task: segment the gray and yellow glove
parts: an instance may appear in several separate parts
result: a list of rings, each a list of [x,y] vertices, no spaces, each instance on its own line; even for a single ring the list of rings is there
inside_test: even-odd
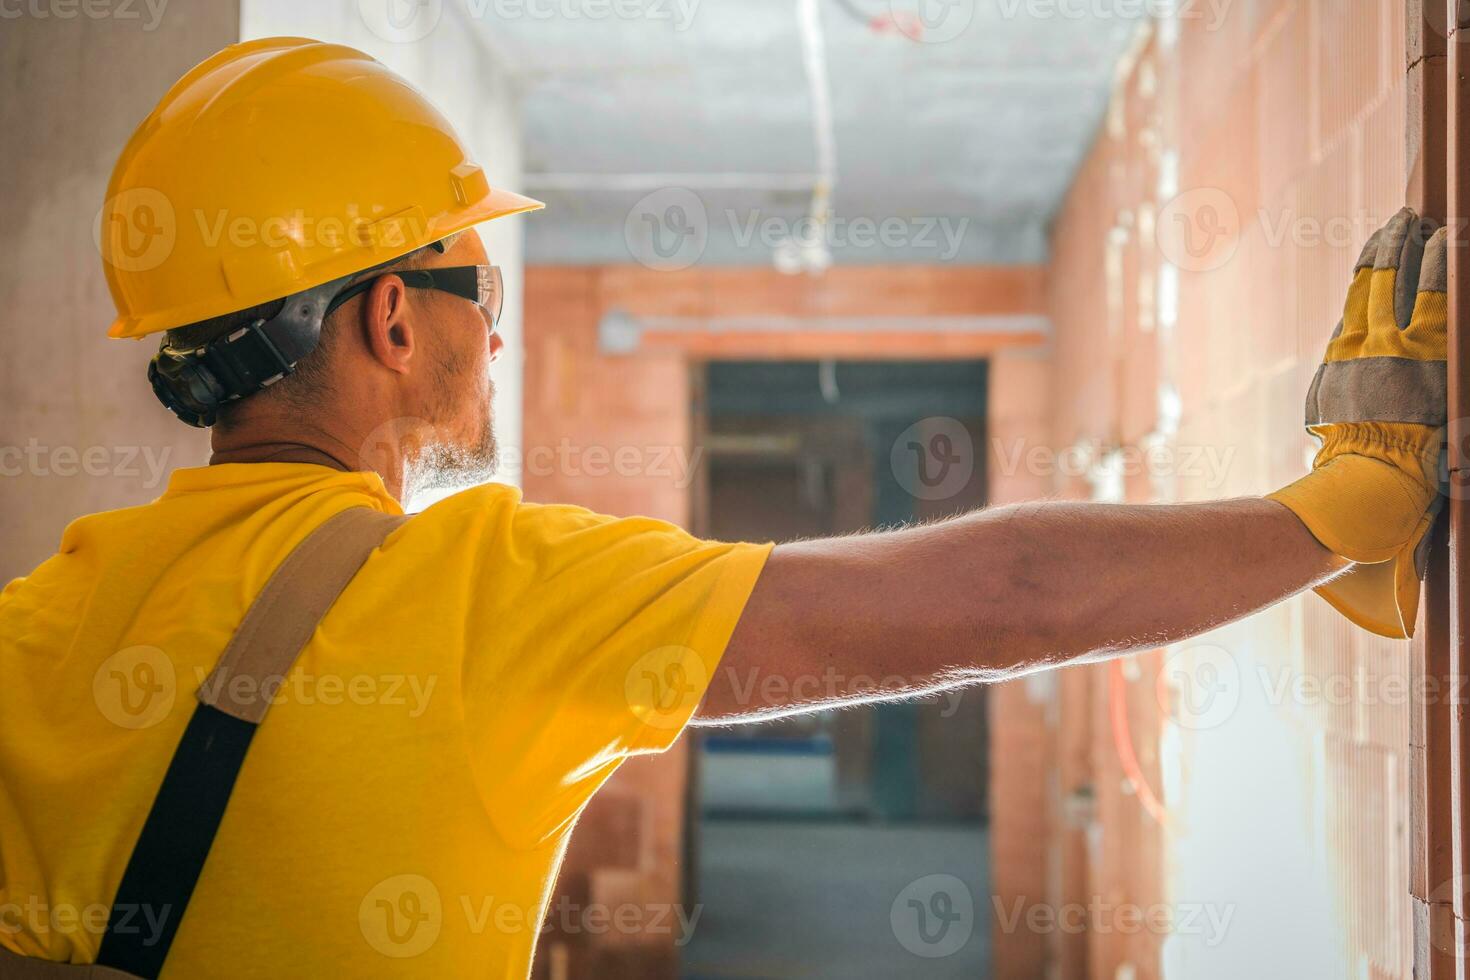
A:
[[[1306,427],[1322,441],[1311,475],[1269,496],[1291,509],[1326,548],[1358,565],[1316,591],[1352,622],[1384,637],[1405,638],[1413,635],[1431,525],[1440,506],[1439,461],[1446,419],[1447,234],[1406,208],[1369,240],[1357,264],[1341,323],[1334,333],[1307,397]]]

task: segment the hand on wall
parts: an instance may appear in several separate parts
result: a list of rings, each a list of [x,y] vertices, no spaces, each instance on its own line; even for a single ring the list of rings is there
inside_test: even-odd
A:
[[[1446,414],[1447,233],[1406,207],[1369,239],[1356,266],[1342,318],[1307,395],[1306,426],[1322,443],[1311,475],[1270,496],[1292,509],[1324,546],[1356,564],[1350,571],[1315,590],[1351,621],[1377,634],[1395,638],[1412,637],[1427,553],[1428,532],[1441,502],[1438,477]]]

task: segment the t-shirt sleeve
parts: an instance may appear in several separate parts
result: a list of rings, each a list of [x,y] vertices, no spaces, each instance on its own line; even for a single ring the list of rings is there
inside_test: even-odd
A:
[[[462,688],[471,751],[498,822],[515,838],[538,838],[569,821],[619,764],[630,755],[663,751],[674,743],[702,700],[772,546],[704,541],[667,522],[644,518],[609,518],[577,507],[519,504],[487,534],[484,574],[473,576],[488,593],[467,648]]]

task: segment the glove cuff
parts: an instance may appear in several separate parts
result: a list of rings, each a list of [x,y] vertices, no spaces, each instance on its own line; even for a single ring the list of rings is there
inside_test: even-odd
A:
[[[1323,461],[1306,477],[1268,496],[1292,510],[1318,541],[1335,554],[1355,563],[1370,564],[1392,560],[1409,543],[1435,499],[1436,489],[1402,467],[1376,455],[1346,453]],[[1414,460],[1411,450],[1396,447],[1392,452]],[[1387,452],[1384,447],[1363,447]]]
[[[1348,455],[1363,456],[1386,463],[1431,487],[1437,486],[1439,454],[1445,431],[1443,427],[1393,422],[1354,422],[1310,425],[1308,430],[1321,440],[1321,447],[1315,458],[1315,466],[1321,467],[1337,457]]]

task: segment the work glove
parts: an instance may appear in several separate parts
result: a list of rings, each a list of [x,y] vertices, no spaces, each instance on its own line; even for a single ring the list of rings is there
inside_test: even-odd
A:
[[[1440,506],[1439,467],[1446,413],[1447,233],[1405,208],[1369,239],[1355,268],[1343,316],[1307,395],[1306,428],[1322,441],[1311,475],[1269,496],[1291,509],[1327,549],[1357,564],[1350,571],[1315,590],[1354,624],[1383,636],[1402,639],[1413,635],[1428,546],[1428,532]]]

